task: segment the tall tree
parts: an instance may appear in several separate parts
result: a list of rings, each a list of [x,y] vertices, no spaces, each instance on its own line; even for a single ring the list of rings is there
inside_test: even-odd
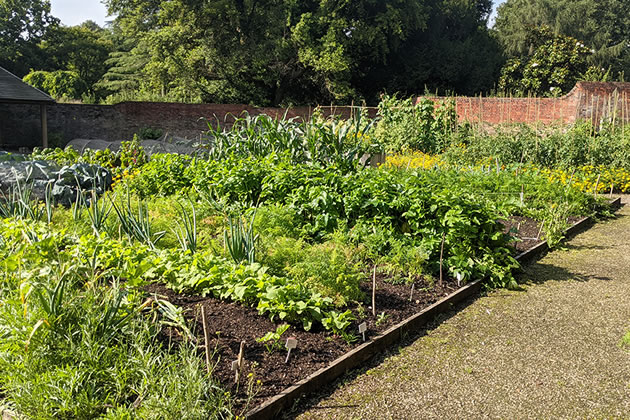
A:
[[[39,69],[49,71],[66,70],[75,72],[91,91],[95,83],[99,81],[107,69],[105,62],[114,46],[108,38],[107,31],[91,21],[86,21],[80,25],[68,27],[62,26],[51,28],[39,46],[45,61],[41,65]]]
[[[48,30],[55,27],[59,24],[59,20],[50,14],[50,0],[0,0],[0,65],[10,71],[21,77],[27,73],[31,67],[37,67],[42,59],[38,46],[39,42],[44,38]]]
[[[532,32],[543,25],[548,27],[557,34],[575,38],[591,49],[593,53],[589,58],[589,63],[595,66],[609,68],[614,72],[630,72],[630,16],[627,12],[630,5],[630,0],[508,0],[499,6],[495,27],[498,38],[510,57],[532,56],[536,47],[531,41],[537,38],[532,36]]]
[[[106,0],[110,14],[118,15],[115,24],[127,37],[137,40],[138,47],[128,52],[132,55],[148,53],[148,61],[141,71],[146,82],[143,88],[168,98],[181,99],[187,94],[204,101],[231,101],[273,104],[328,102],[348,102],[353,99],[374,101],[383,89],[416,93],[427,85],[445,90],[470,91],[489,89],[496,78],[501,58],[497,45],[488,34],[486,24],[492,0],[306,0],[221,0],[212,2],[205,0]]]

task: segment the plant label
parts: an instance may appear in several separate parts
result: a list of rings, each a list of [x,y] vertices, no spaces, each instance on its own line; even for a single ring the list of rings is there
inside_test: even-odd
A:
[[[232,360],[231,369],[233,371],[238,371],[239,367],[239,362],[238,360],[234,360],[233,362]]]
[[[524,204],[524,194],[522,191],[520,194],[520,203],[522,207]]]
[[[296,348],[297,346],[297,339],[296,339],[293,337],[289,337],[287,340],[286,345],[287,351],[288,349],[286,360],[285,358],[285,363],[288,363],[290,357],[291,351],[291,350]]]
[[[363,340],[365,343],[366,339],[365,335],[367,328],[367,324],[364,322],[358,326],[359,332],[361,334],[362,334]]]
[[[457,274],[456,272],[457,283],[459,287],[461,285],[462,275],[462,274],[458,272]]]
[[[289,337],[287,340],[286,344],[286,348],[289,350],[293,349],[297,347],[297,339],[293,338],[294,337]]]

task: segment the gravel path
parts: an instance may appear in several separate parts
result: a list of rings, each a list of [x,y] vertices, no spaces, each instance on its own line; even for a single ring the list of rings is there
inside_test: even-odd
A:
[[[497,291],[476,300],[406,346],[381,358],[372,368],[352,373],[315,399],[298,403],[301,409],[300,419],[352,419],[545,418],[630,418],[630,352],[620,347],[620,340],[630,326],[630,204],[618,212],[618,218],[597,225],[570,241],[563,250],[556,251],[526,268],[522,277],[525,282],[522,291]]]

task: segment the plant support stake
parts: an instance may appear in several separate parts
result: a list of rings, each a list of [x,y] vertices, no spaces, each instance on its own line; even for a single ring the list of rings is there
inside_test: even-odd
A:
[[[239,352],[238,356],[236,360],[232,362],[232,370],[235,371],[235,383],[238,384],[240,379],[241,369],[242,371],[243,360],[245,341],[241,341],[240,346]]]
[[[205,357],[207,372],[209,376],[211,373],[211,360],[209,348],[209,336],[208,332],[205,311],[205,309],[202,305],[201,308],[202,321],[204,337],[204,343]]]
[[[376,303],[375,305],[376,297],[376,266],[375,264],[373,271],[373,275],[372,294],[372,311],[374,318],[376,315]]]
[[[446,232],[444,232],[443,235],[441,244],[440,259],[440,264],[439,283],[441,287],[443,284],[443,254],[444,248],[445,236]]]

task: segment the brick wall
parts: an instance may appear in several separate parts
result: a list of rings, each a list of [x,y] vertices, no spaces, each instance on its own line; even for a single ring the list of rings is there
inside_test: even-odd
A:
[[[511,123],[558,123],[569,124],[581,119],[589,120],[598,125],[601,121],[614,119],[626,121],[630,120],[630,83],[578,82],[574,88],[567,95],[557,98],[507,98],[485,97],[457,97],[453,98],[458,116],[462,121],[481,122],[490,124]],[[429,97],[438,103],[446,98]]]
[[[298,107],[287,110],[275,108],[261,108],[237,104],[188,104],[128,102],[111,106],[106,105],[58,104],[48,106],[48,126],[51,145],[58,139],[65,143],[75,138],[92,139],[119,140],[131,139],[134,134],[145,128],[161,129],[165,132],[182,137],[195,138],[208,128],[205,120],[227,122],[246,111],[252,115],[265,113],[277,117],[283,116],[308,118],[312,115],[313,107]],[[571,123],[579,119],[590,119],[596,123],[606,118],[630,119],[630,83],[613,83],[579,82],[571,92],[561,98],[506,98],[460,97],[454,98],[457,112],[461,120],[494,124],[511,122],[534,123]],[[0,148],[13,149],[40,145],[41,138],[39,105],[22,105],[0,104]],[[350,116],[352,107],[321,107],[324,115]],[[438,102],[444,98],[431,98]],[[370,113],[374,116],[375,109],[371,108]]]

